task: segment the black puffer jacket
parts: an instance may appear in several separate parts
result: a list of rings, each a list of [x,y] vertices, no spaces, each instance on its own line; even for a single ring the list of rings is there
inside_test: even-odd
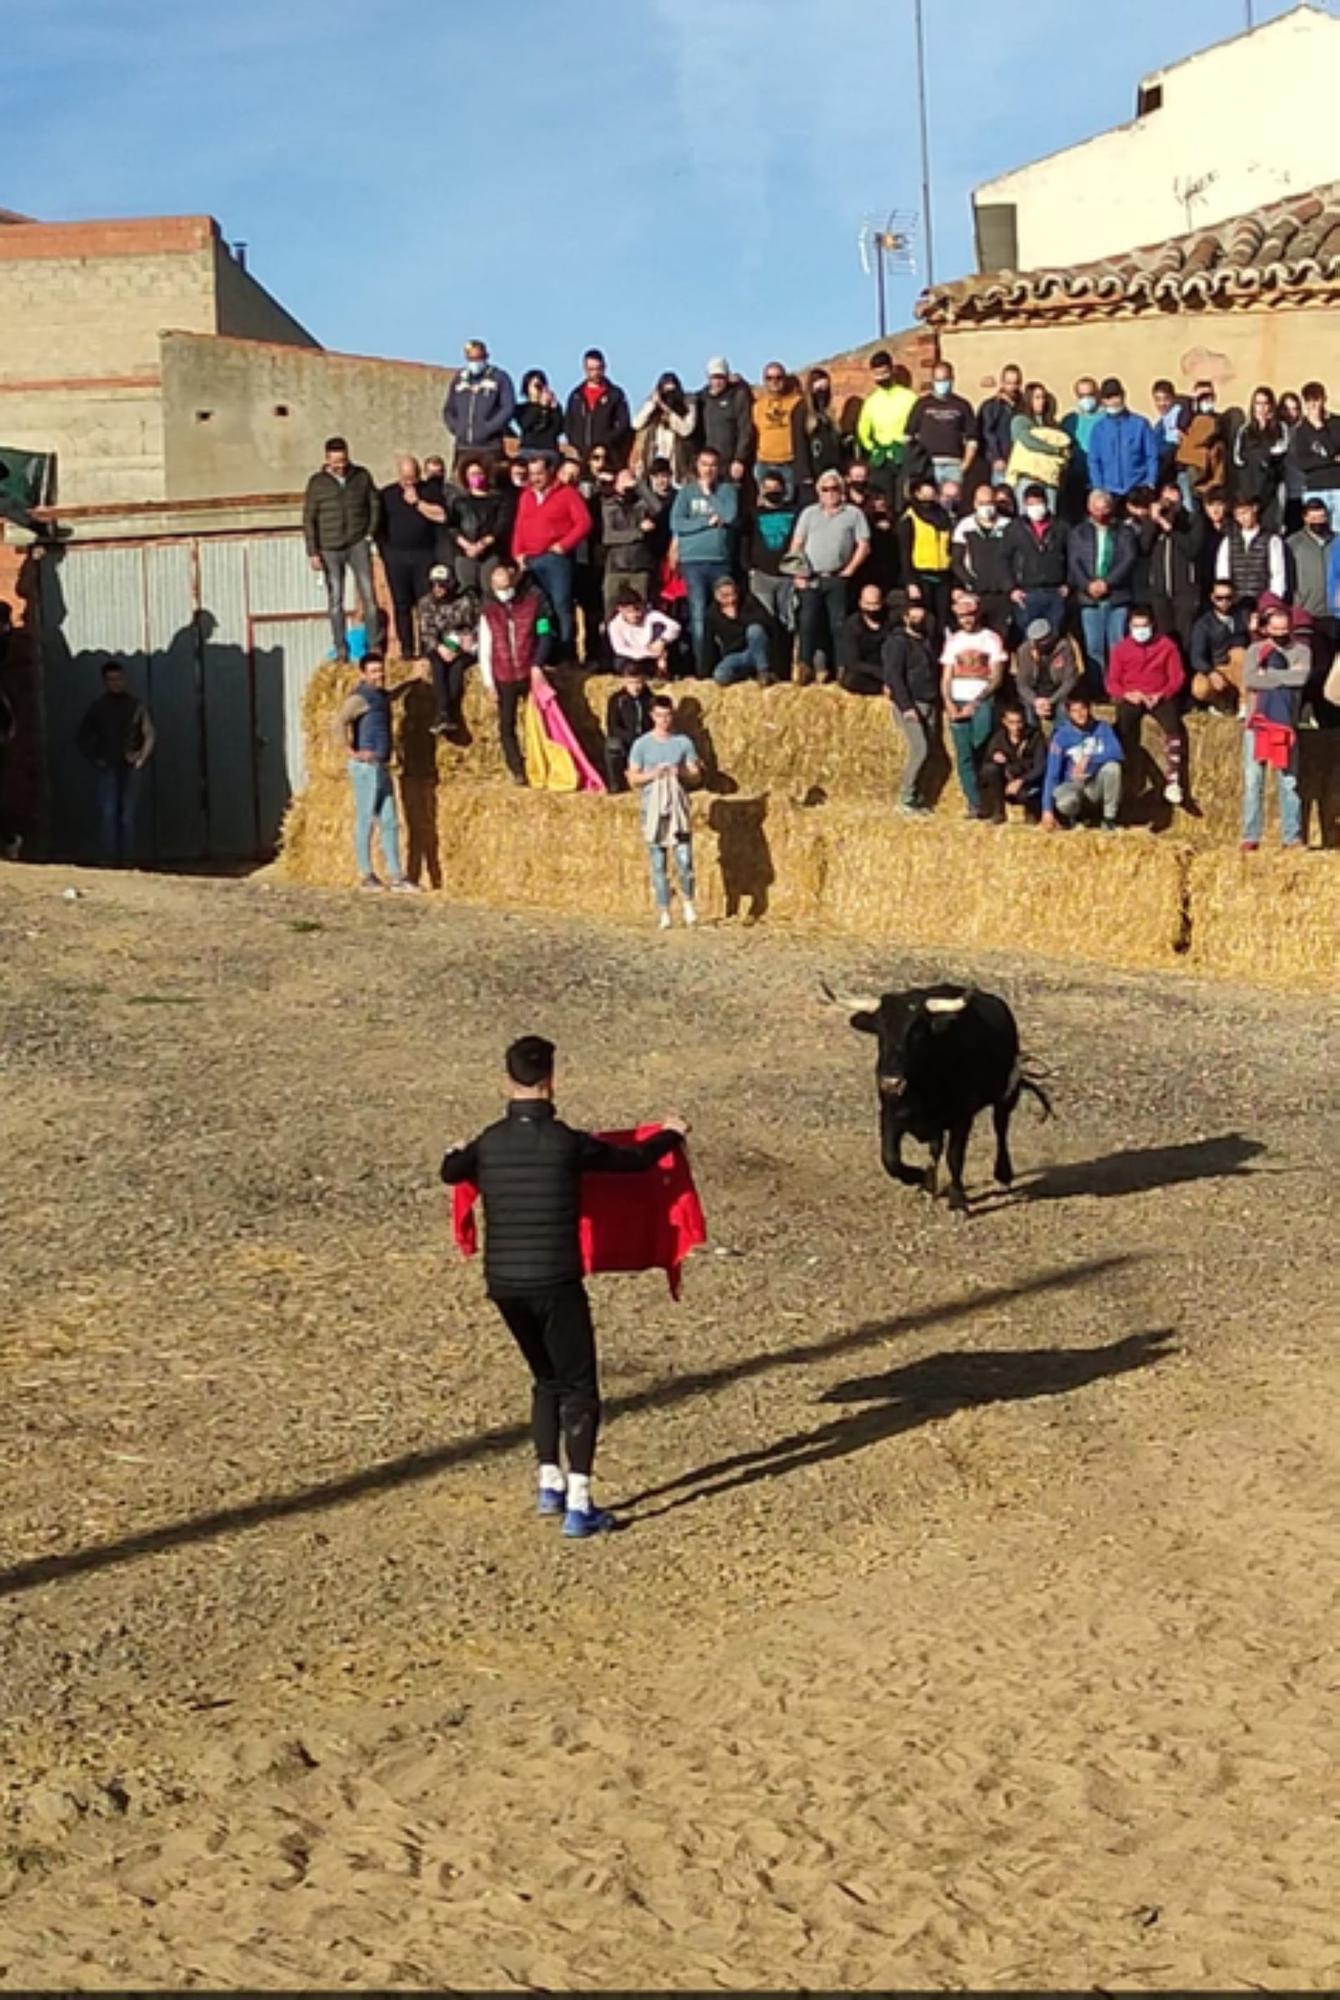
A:
[[[329,552],[345,552],[364,540],[377,536],[381,523],[381,498],[366,467],[351,464],[342,483],[323,468],[312,476],[307,486],[302,517],[308,556]]]
[[[558,1119],[551,1103],[537,1099],[513,1100],[504,1119],[486,1129],[475,1142],[445,1156],[440,1173],[444,1183],[471,1182],[480,1189],[485,1217],[485,1274],[488,1293],[493,1298],[543,1295],[583,1277],[579,1232],[580,1184],[584,1173],[632,1173],[646,1170],[683,1142],[678,1134],[662,1133],[635,1146],[614,1146],[571,1128]]]

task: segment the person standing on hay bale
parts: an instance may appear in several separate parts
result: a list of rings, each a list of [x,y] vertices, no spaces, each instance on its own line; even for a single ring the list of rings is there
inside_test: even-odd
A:
[[[690,738],[674,731],[675,706],[668,696],[658,694],[651,703],[652,729],[634,743],[628,757],[628,775],[633,788],[641,794],[642,829],[647,848],[660,929],[671,928],[671,895],[668,854],[672,849],[681,892],[683,921],[688,928],[697,923],[691,823],[684,781],[697,784],[702,776],[697,749]]]
[[[371,651],[362,662],[360,679],[337,713],[333,729],[347,752],[355,815],[355,855],[362,889],[378,892],[385,886],[373,868],[371,843],[374,824],[378,830],[391,890],[398,893],[418,893],[418,887],[402,873],[395,792],[390,772],[393,745],[392,704],[403,698],[412,686],[431,677],[426,663],[392,689],[386,688],[384,659]]]
[[[926,815],[932,809],[922,793],[922,779],[937,730],[936,718],[940,681],[931,635],[929,609],[921,598],[894,591],[889,602],[891,627],[883,648],[881,664],[885,683],[906,748],[897,810],[904,814]]]
[[[1041,826],[1048,831],[1077,823],[1091,807],[1100,809],[1103,831],[1115,831],[1121,795],[1122,747],[1111,725],[1095,718],[1089,695],[1076,689],[1065,703],[1065,719],[1052,734],[1043,782]]]
[[[517,728],[520,703],[550,658],[554,635],[554,616],[545,593],[527,579],[519,588],[517,569],[505,560],[494,565],[489,578],[489,594],[481,610],[478,631],[478,661],[486,695],[498,710],[500,745],[513,784],[527,786],[526,768]]]
[[[477,592],[459,588],[448,564],[437,564],[429,571],[429,589],[419,602],[416,613],[421,647],[431,669],[439,709],[431,732],[458,744],[468,740],[464,727],[463,704],[467,670],[478,651],[479,598]]]
[[[1243,781],[1242,846],[1245,852],[1257,851],[1261,843],[1267,770],[1274,769],[1282,846],[1302,848],[1302,812],[1298,786],[1298,723],[1303,691],[1308,683],[1312,665],[1310,647],[1293,636],[1294,620],[1287,606],[1275,604],[1265,614],[1265,635],[1248,649],[1244,665],[1244,688],[1249,704],[1243,735]]]
[[[981,756],[995,726],[994,702],[1007,668],[1007,653],[999,634],[982,624],[980,603],[974,593],[962,590],[958,597],[958,629],[946,636],[941,655],[943,696],[955,758],[956,771],[965,801],[967,818],[979,820],[983,815],[978,769]]]
[[[680,1117],[668,1116],[651,1138],[622,1146],[570,1128],[555,1116],[553,1043],[531,1034],[512,1043],[505,1056],[509,1099],[507,1116],[470,1143],[449,1146],[439,1171],[445,1185],[477,1187],[486,1213],[485,1270],[487,1290],[527,1363],[533,1379],[532,1433],[538,1466],[537,1511],[543,1516],[563,1516],[563,1535],[582,1540],[614,1528],[614,1516],[593,1504],[591,1487],[601,1413],[594,1328],[583,1273],[580,1227],[582,1179],[586,1175],[648,1173],[671,1152],[681,1152],[688,1127]],[[560,1466],[560,1434],[566,1449],[567,1477]]]

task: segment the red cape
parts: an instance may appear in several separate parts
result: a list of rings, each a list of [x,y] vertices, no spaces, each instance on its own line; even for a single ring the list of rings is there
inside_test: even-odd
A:
[[[672,1297],[680,1297],[682,1265],[691,1251],[706,1243],[706,1221],[684,1148],[674,1148],[651,1170],[633,1175],[585,1174],[581,1182],[580,1239],[584,1271],[589,1274],[657,1269],[665,1271]],[[475,1212],[480,1192],[473,1183],[456,1183],[452,1196],[453,1234],[462,1256],[473,1257],[478,1251],[478,1230]],[[603,1132],[595,1135],[608,1143],[626,1145],[652,1136],[663,1128],[650,1123],[631,1131]]]

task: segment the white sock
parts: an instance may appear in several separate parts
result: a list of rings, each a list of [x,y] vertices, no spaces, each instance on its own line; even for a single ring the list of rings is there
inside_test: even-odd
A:
[[[566,1485],[567,1506],[569,1510],[585,1512],[591,1509],[591,1485],[590,1476],[569,1473]]]
[[[559,1465],[551,1463],[541,1463],[539,1467],[538,1481],[541,1491],[565,1492],[566,1483],[564,1473]]]

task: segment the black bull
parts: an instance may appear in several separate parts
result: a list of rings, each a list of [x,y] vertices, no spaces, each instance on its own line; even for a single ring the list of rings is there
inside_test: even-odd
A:
[[[1010,1119],[1024,1090],[1033,1094],[1048,1115],[1051,1106],[1043,1088],[1022,1068],[1018,1027],[1008,1003],[993,994],[947,984],[873,997],[836,994],[824,986],[826,999],[851,1011],[850,1026],[876,1037],[882,1164],[891,1177],[935,1195],[941,1156],[947,1155],[949,1208],[963,1212],[968,1206],[963,1184],[966,1153],[975,1117],[991,1106],[997,1143],[994,1173],[997,1182],[1008,1187],[1014,1178],[1008,1143]],[[907,1137],[928,1145],[932,1161],[927,1169],[904,1165],[901,1146]]]

